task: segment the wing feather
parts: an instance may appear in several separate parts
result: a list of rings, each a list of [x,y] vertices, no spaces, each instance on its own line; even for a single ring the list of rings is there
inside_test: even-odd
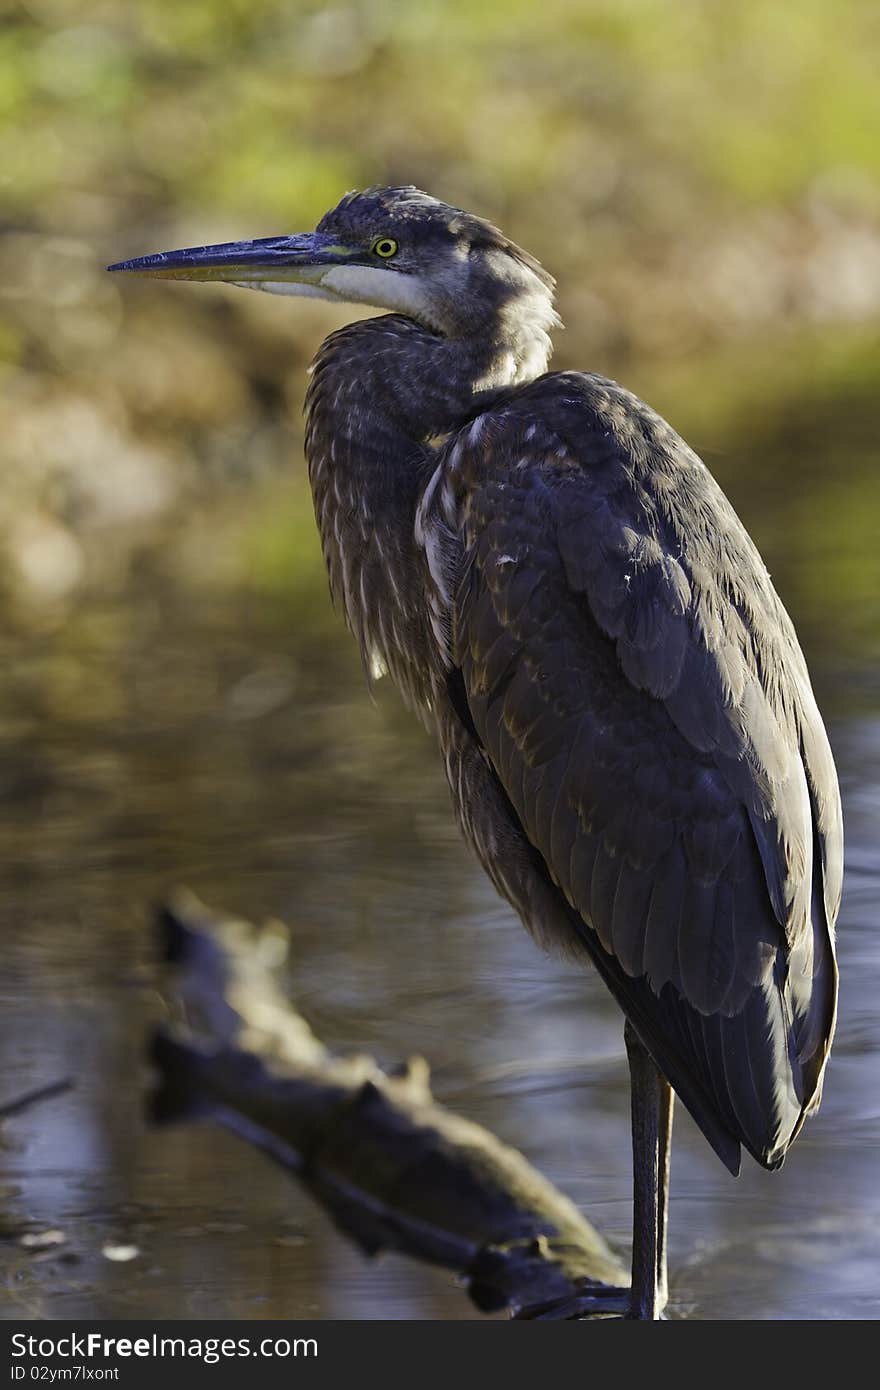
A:
[[[612,382],[562,372],[520,389],[494,408],[487,426],[461,433],[450,450],[445,497],[456,496],[462,553],[461,582],[452,603],[452,663],[460,672],[472,722],[518,825],[536,851],[610,986],[707,1130],[721,1123],[769,1167],[777,1163],[818,1094],[833,1027],[836,982],[832,932],[840,895],[841,819],[834,765],[794,632],[753,544],[709,472],[663,420]],[[715,1107],[713,1123],[696,1113],[707,1103]]]

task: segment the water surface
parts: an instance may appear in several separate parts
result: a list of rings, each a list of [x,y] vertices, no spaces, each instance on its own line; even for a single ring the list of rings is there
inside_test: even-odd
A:
[[[281,916],[294,930],[290,991],[320,1036],[337,1050],[366,1050],[388,1065],[418,1050],[431,1061],[436,1095],[519,1147],[625,1249],[629,1236],[630,1175],[627,1080],[618,1010],[595,978],[541,956],[467,855],[452,824],[442,772],[428,740],[382,686],[371,701],[345,634],[331,614],[301,632],[284,597],[210,593],[145,579],[121,600],[93,601],[62,631],[2,638],[0,708],[0,928],[4,944],[0,1037],[5,1061],[0,1101],[69,1073],[76,1089],[5,1123],[1,1136],[1,1299],[4,1317],[475,1317],[452,1276],[392,1256],[370,1263],[346,1244],[291,1180],[233,1137],[205,1125],[151,1133],[142,1121],[144,1037],[162,1011],[153,976],[149,907],[170,885],[185,883],[214,905],[252,917]],[[673,1306],[682,1314],[725,1318],[872,1318],[880,1315],[880,957],[875,924],[880,900],[880,689],[862,638],[877,616],[828,576],[865,571],[877,554],[830,554],[846,524],[829,528],[829,497],[846,497],[869,473],[865,457],[833,449],[831,439],[805,469],[793,443],[747,468],[722,460],[725,476],[798,620],[839,763],[845,799],[848,873],[840,925],[841,1021],[821,1112],[801,1136],[781,1174],[767,1175],[749,1161],[735,1183],[681,1112],[674,1147],[670,1249]],[[56,1228],[65,1243],[36,1255],[20,1247],[20,1233]],[[137,1258],[121,1264],[101,1254],[105,1244],[137,1246]]]

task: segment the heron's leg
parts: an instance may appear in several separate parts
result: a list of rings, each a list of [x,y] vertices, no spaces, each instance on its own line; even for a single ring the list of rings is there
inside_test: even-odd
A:
[[[665,1307],[668,1297],[667,1258],[667,1227],[671,1147],[675,1093],[664,1077],[660,1076],[660,1100],[658,1134],[658,1191],[657,1282],[659,1306],[661,1310]]]
[[[633,1162],[633,1242],[630,1317],[651,1320],[659,1317],[665,1302],[666,1271],[665,1244],[666,1207],[668,1195],[669,1140],[671,1135],[672,1105],[669,1085],[627,1021],[625,1033],[631,1080]]]

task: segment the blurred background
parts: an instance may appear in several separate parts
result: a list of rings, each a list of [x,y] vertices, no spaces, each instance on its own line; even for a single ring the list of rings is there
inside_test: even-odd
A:
[[[326,1042],[392,1062],[418,1049],[433,1063],[437,1095],[521,1147],[623,1246],[629,1234],[628,1100],[619,1015],[596,981],[540,956],[459,845],[437,757],[388,690],[367,695],[354,651],[328,603],[303,465],[301,411],[306,366],[322,337],[352,313],[224,288],[121,282],[104,275],[106,262],[171,247],[308,229],[349,187],[409,181],[495,220],[557,275],[563,320],[554,363],[617,375],[668,417],[713,468],[760,547],[801,636],[840,765],[848,832],[848,881],[841,920],[842,1018],[822,1109],[777,1177],[750,1168],[734,1184],[685,1118],[679,1123],[673,1170],[671,1276],[678,1311],[716,1317],[876,1317],[880,1311],[880,1047],[877,913],[880,906],[880,501],[877,392],[880,381],[880,9],[870,0],[738,0],[445,0],[364,0],[331,6],[295,0],[5,0],[0,6],[0,874],[2,1102],[67,1073],[77,1088],[0,1128],[0,1300],[5,1316],[468,1317],[465,1298],[447,1276],[391,1259],[372,1266],[344,1246],[290,1183],[231,1138],[195,1128],[154,1135],[142,1127],[143,1037],[157,1015],[148,924],[150,903],[177,881],[233,912],[284,917],[295,932],[290,991]]]

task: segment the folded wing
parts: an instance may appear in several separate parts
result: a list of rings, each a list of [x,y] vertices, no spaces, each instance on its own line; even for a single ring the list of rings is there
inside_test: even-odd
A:
[[[461,683],[468,719],[521,828],[565,902],[576,933],[698,1122],[709,1114],[765,1164],[775,1167],[818,1095],[833,1026],[836,991],[832,933],[839,903],[842,859],[840,810],[834,766],[794,632],[754,546],[709,472],[663,420],[612,382],[565,372],[543,378],[464,429],[450,448],[421,520],[421,532],[430,539],[430,507],[444,510],[437,526],[454,526],[464,554],[454,593],[448,591],[452,670]]]

